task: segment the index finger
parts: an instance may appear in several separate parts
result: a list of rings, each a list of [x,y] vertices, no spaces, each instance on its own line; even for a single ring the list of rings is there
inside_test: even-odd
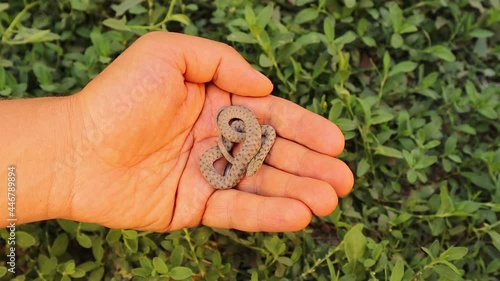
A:
[[[342,153],[345,143],[345,138],[339,127],[327,119],[311,112],[290,101],[274,96],[258,99],[233,96],[233,104],[243,105],[249,108],[254,112],[261,123],[272,125],[278,132],[279,136],[303,145],[315,151],[332,156],[337,156]]]

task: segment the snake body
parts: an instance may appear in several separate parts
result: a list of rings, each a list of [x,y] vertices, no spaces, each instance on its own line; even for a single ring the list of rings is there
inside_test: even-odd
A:
[[[217,189],[228,189],[237,185],[245,175],[249,177],[253,175],[262,165],[276,138],[276,133],[273,127],[269,125],[260,125],[252,111],[245,107],[241,106],[231,106],[220,110],[216,117],[216,121],[219,132],[219,136],[218,145],[209,149],[202,155],[200,165],[201,172],[205,178],[211,185]],[[213,163],[223,157],[229,162],[222,176],[214,168]],[[235,156],[232,156],[230,152],[236,143],[243,143],[241,148]]]

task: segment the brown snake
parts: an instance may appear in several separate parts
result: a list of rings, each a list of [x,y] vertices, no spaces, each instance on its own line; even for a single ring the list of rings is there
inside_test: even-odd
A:
[[[241,181],[245,174],[248,177],[252,176],[262,165],[276,138],[276,133],[273,127],[269,125],[260,125],[252,111],[245,107],[241,106],[231,106],[220,110],[216,117],[216,121],[219,132],[219,138],[218,145],[207,150],[201,157],[200,166],[201,172],[207,181],[216,189],[229,189],[235,186]],[[214,168],[213,163],[223,157],[229,162],[222,176]],[[241,148],[234,157],[230,153],[235,144],[243,142]]]

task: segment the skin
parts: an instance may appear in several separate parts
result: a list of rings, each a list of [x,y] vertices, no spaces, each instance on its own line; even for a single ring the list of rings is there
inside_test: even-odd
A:
[[[232,48],[227,45],[205,39],[175,33],[153,32],[141,37],[80,92],[68,97],[0,101],[0,150],[1,160],[0,183],[7,184],[7,166],[16,165],[16,212],[17,224],[60,218],[100,224],[112,228],[123,228],[161,232],[200,225],[249,231],[297,231],[307,226],[313,214],[323,216],[330,214],[337,206],[338,198],[347,195],[353,187],[353,174],[345,163],[335,158],[344,149],[344,137],[337,126],[289,101],[270,95],[273,85],[268,79],[256,71]],[[242,105],[252,109],[261,124],[270,124],[276,129],[278,137],[263,167],[253,176],[245,179],[233,190],[214,190],[199,172],[200,157],[207,149],[216,145],[218,133],[213,118],[220,108],[230,105]],[[0,227],[9,226],[7,207],[0,208]],[[0,190],[0,206],[7,205],[7,189]]]

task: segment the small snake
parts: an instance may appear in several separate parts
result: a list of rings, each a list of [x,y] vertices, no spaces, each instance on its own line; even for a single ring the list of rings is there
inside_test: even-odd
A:
[[[264,160],[274,143],[276,138],[276,133],[274,128],[269,125],[260,125],[252,111],[245,107],[241,106],[231,106],[220,110],[216,117],[216,121],[219,132],[218,146],[213,147],[209,149],[202,155],[200,165],[201,172],[205,178],[211,185],[217,189],[229,189],[235,186],[241,181],[245,174],[248,177],[252,176],[262,165]],[[224,171],[224,175],[220,175],[214,168],[213,163],[223,157],[229,162]],[[235,156],[230,153],[235,144],[243,142],[241,148]]]

